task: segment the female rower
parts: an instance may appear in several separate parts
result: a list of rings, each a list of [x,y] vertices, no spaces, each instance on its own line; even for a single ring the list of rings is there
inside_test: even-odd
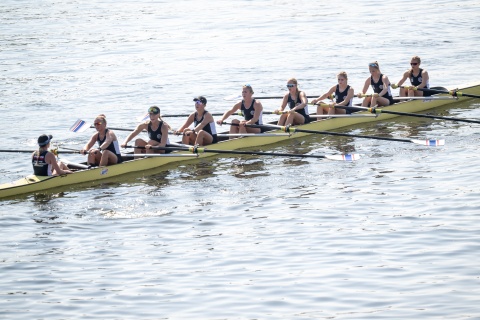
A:
[[[67,174],[72,173],[65,164],[60,161],[57,161],[53,153],[48,151],[52,137],[52,135],[48,135],[42,134],[38,139],[39,149],[32,154],[32,162],[34,174],[38,176],[54,176]]]
[[[121,152],[120,151],[117,138],[114,132],[107,128],[106,116],[103,114],[99,114],[94,120],[94,125],[97,132],[91,138],[81,151],[82,154],[88,154],[88,164],[94,166],[104,166],[116,164],[122,162]],[[93,148],[95,142],[98,142],[98,148]]]
[[[215,123],[212,115],[205,108],[208,100],[202,96],[194,98],[196,112],[194,112],[189,116],[185,122],[175,133],[176,135],[183,134],[182,143],[186,144],[203,146],[218,142],[217,141],[217,135]],[[188,128],[193,123],[195,128],[191,129]]]
[[[261,103],[253,98],[254,91],[251,85],[247,84],[242,87],[242,100],[237,103],[229,110],[225,112],[221,119],[217,121],[217,124],[222,125],[226,118],[233,114],[240,109],[245,119],[240,121],[236,119],[232,120],[232,124],[230,128],[230,134],[242,133],[261,133],[263,129],[259,128],[248,127],[245,125],[262,125],[263,123],[262,117],[263,113],[263,107]]]
[[[287,83],[287,87],[289,92],[284,96],[281,107],[274,112],[277,113],[282,113],[288,103],[290,109],[287,113],[281,114],[278,125],[296,125],[310,123],[310,119],[308,111],[308,100],[306,94],[298,89],[298,81],[294,78],[290,78]]]
[[[370,85],[375,93],[371,96],[365,97],[365,98],[362,104],[363,107],[371,106],[373,107],[377,105],[382,106],[387,106],[393,103],[393,99],[390,88],[390,82],[387,76],[381,73],[378,62],[376,61],[369,64],[369,69],[371,76],[366,79],[363,90],[357,95],[360,99],[367,91]]]
[[[135,147],[141,147],[139,148],[134,148],[134,154],[145,153],[165,153],[165,150],[158,150],[151,149],[152,146],[165,147],[169,142],[168,137],[168,133],[169,125],[161,119],[159,107],[153,106],[148,109],[150,120],[147,121],[138,125],[134,131],[127,137],[121,146],[124,149],[130,141],[136,136],[143,131],[147,131],[149,141],[139,138],[135,140]]]
[[[399,95],[412,97],[417,96],[425,96],[424,92],[416,89],[421,88],[429,89],[429,77],[428,72],[420,67],[421,60],[419,56],[412,57],[410,62],[411,68],[404,73],[402,79],[395,85],[394,83],[392,86],[393,88],[400,87],[408,78],[412,86],[413,87],[407,86],[404,88],[400,88]]]
[[[348,114],[353,113],[351,109],[334,108],[334,106],[342,106],[353,107],[354,89],[348,85],[348,77],[346,72],[344,71],[337,74],[337,78],[338,84],[330,88],[330,90],[321,96],[311,101],[313,105],[335,94],[335,103],[330,104],[318,105],[317,108],[317,114]]]

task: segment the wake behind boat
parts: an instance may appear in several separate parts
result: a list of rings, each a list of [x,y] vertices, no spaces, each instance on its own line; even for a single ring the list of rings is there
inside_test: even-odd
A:
[[[81,184],[88,182],[97,183],[109,178],[120,176],[129,173],[145,171],[172,164],[183,163],[190,160],[194,157],[201,158],[211,157],[220,154],[214,152],[196,153],[186,150],[177,150],[165,155],[160,155],[136,159],[130,156],[122,163],[104,167],[87,168],[73,164],[69,164],[70,168],[78,170],[73,173],[61,176],[43,176],[29,175],[17,181],[6,183],[0,185],[0,198],[14,197],[19,195],[44,191],[49,189]],[[376,117],[361,117],[357,115],[372,115],[367,111],[362,111],[349,116],[335,117],[311,122],[307,124],[298,126],[295,134],[289,135],[280,135],[281,129],[270,130],[266,135],[252,135],[229,139],[225,137],[221,138],[219,142],[213,145],[207,146],[213,149],[226,151],[231,150],[243,150],[273,144],[290,139],[296,139],[311,135],[310,131],[329,131],[354,125],[390,119],[400,115],[383,112]],[[446,93],[432,95],[423,99],[417,99],[399,102],[382,109],[394,112],[411,113],[416,113],[457,102],[457,99],[436,99],[436,97],[446,97]],[[480,84],[460,89],[466,99],[471,95],[480,95]]]

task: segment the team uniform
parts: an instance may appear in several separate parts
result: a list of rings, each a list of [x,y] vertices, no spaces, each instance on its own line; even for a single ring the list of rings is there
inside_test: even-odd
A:
[[[118,141],[112,141],[114,142],[110,143],[106,149],[107,150],[111,151],[113,153],[117,156],[117,163],[121,163],[122,161],[121,153]],[[108,130],[107,128],[105,131],[105,136],[103,140],[101,140],[99,134],[97,134],[97,141],[99,146],[101,146],[105,141],[107,136]]]
[[[419,72],[417,76],[414,76],[413,74],[413,70],[410,71],[410,75],[409,78],[410,82],[413,86],[417,86],[421,84],[423,79],[422,80],[422,75],[423,69],[421,68],[419,68]],[[429,89],[430,88],[429,81],[427,81],[425,88],[425,89]],[[431,92],[423,92],[423,95],[426,96],[431,95]]]
[[[373,76],[371,78],[371,86],[373,90],[375,93],[379,93],[383,90],[384,86],[383,81],[383,74],[380,74],[379,81],[374,83]],[[383,97],[389,100],[389,105],[393,104],[393,96],[392,96],[390,87],[389,85],[387,93],[382,96]]]
[[[155,130],[153,130],[151,126],[151,122],[149,121],[147,130],[149,139],[160,143],[162,138],[162,127],[164,123],[163,121],[160,121],[160,123],[157,129]],[[169,140],[167,137],[167,144],[169,144]]]
[[[251,104],[249,108],[246,108],[244,99],[243,101],[242,99],[241,110],[245,120],[247,121],[251,120],[254,116],[255,112],[255,106],[254,108],[255,103],[255,99],[253,99]],[[263,121],[262,117],[263,115],[263,111],[262,111],[257,122],[255,122],[255,125],[263,125]],[[264,132],[265,128],[261,128],[261,132]]]
[[[287,103],[290,109],[293,109],[297,104],[301,104],[302,102],[300,98],[300,94],[301,92],[302,91],[298,92],[296,101],[293,100],[290,94],[288,95],[288,99]],[[307,105],[302,109],[296,110],[297,113],[301,114],[304,118],[305,119],[304,124],[306,124],[310,122],[311,120],[309,116],[308,107],[308,105]]]
[[[34,173],[35,175],[40,176],[52,176],[52,170],[51,165],[46,163],[45,160],[46,154],[50,151],[44,150],[46,151],[43,151],[39,154],[37,150],[32,157],[32,162]]]
[[[344,91],[340,92],[339,85],[336,85],[335,95],[336,101],[337,105],[338,104],[346,100],[350,88],[349,84]],[[350,100],[346,106],[351,107],[353,106],[353,99],[350,99]],[[352,113],[352,109],[344,109],[346,110],[346,114],[350,114]]]
[[[214,121],[212,121],[204,126],[204,127],[200,129],[203,130],[208,133],[213,137],[213,139],[212,143],[214,143],[218,142],[217,135],[216,126]],[[194,121],[194,127],[195,127],[203,121],[205,116],[205,115],[209,112],[205,110],[203,115],[200,120],[199,118],[197,121],[198,112],[195,112]]]

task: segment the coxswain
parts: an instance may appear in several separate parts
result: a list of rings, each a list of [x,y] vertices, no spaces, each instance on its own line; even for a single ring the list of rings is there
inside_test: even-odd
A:
[[[37,139],[38,143],[39,149],[32,154],[32,162],[34,174],[38,176],[54,176],[68,174],[73,173],[62,161],[57,161],[54,154],[48,150],[50,143],[52,139],[52,135],[43,134]]]

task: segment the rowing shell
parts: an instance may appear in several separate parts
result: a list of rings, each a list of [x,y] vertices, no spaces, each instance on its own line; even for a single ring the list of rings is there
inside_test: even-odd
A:
[[[192,158],[186,156],[187,152],[183,151],[174,151],[169,157],[149,157],[125,161],[120,164],[110,166],[79,170],[74,173],[63,176],[49,177],[43,177],[31,175],[16,181],[0,185],[0,199],[30,193],[40,192],[48,189],[80,184],[88,182],[95,182],[129,173],[145,171],[168,165],[191,160]],[[214,145],[216,150],[233,150],[251,148],[272,144],[290,139],[303,137],[311,134],[298,132],[290,136],[281,135],[247,136],[221,141]],[[298,128],[309,130],[326,131],[369,122],[391,119],[398,116],[393,114],[382,114],[377,117],[341,117],[311,122],[305,125],[298,126]],[[455,100],[442,100],[427,99],[423,100],[414,100],[401,102],[385,108],[386,110],[415,113],[446,105],[455,102]],[[461,91],[470,94],[480,94],[480,85],[460,89]],[[200,158],[213,157],[216,153],[204,153],[194,156]],[[280,133],[279,129],[270,133]],[[366,111],[356,114],[368,114]]]

